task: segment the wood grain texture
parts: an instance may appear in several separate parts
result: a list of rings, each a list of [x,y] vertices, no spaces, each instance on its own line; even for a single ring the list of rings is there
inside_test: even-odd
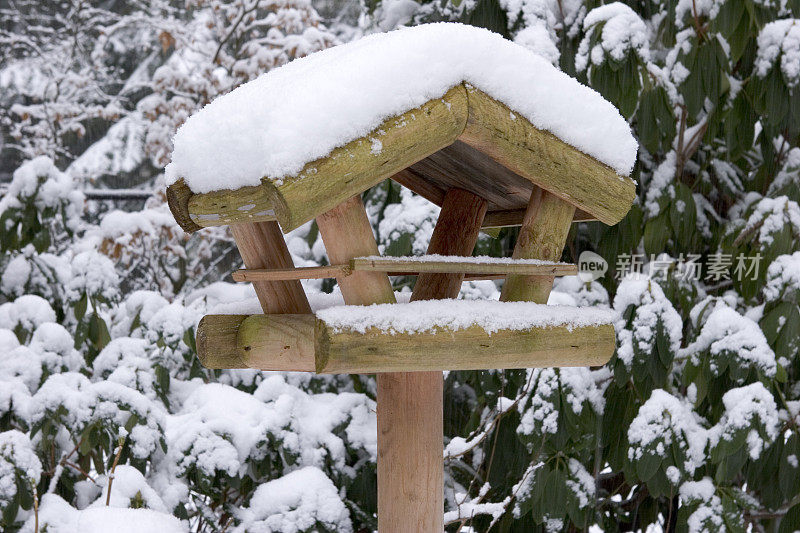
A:
[[[237,341],[240,324],[248,317],[244,315],[207,315],[199,322],[196,335],[197,354],[203,366],[210,369],[232,369],[247,368],[246,354],[240,350]]]
[[[615,349],[614,329],[612,325],[581,327],[547,327],[524,330],[501,330],[490,333],[476,326],[455,331],[444,328],[422,333],[407,334],[397,333],[389,334],[374,328],[361,332],[333,328],[312,315],[270,314],[266,315],[209,315],[203,318],[198,327],[198,355],[206,368],[250,368],[272,371],[299,371],[323,373],[349,373],[368,374],[390,372],[424,372],[450,370],[474,370],[504,368],[587,366],[602,365],[609,360]]]
[[[254,282],[311,279],[340,278],[348,276],[355,272],[383,272],[393,275],[413,276],[422,273],[458,273],[489,276],[497,275],[520,274],[535,276],[558,276],[577,275],[577,265],[554,262],[542,264],[459,261],[427,261],[387,257],[379,259],[359,257],[350,260],[349,264],[281,269],[244,269],[235,271],[232,275],[235,282]]]
[[[349,275],[351,270],[350,265],[328,265],[330,266],[310,267],[304,267],[285,269],[242,269],[233,272],[232,277],[235,282],[242,282],[273,281],[288,280],[319,279],[343,277]]]
[[[512,255],[513,259],[538,259],[557,262],[561,257],[574,213],[575,207],[544,190],[538,188],[532,195]],[[501,301],[529,301],[546,304],[552,287],[553,277],[536,277],[513,274],[507,277],[501,291]]]
[[[526,208],[509,210],[499,211],[487,211],[482,228],[497,228],[519,226],[523,223]],[[596,217],[576,208],[572,223],[597,221]]]
[[[253,315],[248,317],[240,324],[237,336],[237,350],[245,355],[245,361],[248,368],[276,371],[300,371],[311,372],[315,371],[316,354],[314,341],[316,318],[310,314],[273,315]]]
[[[410,531],[437,532],[443,531],[443,379],[441,371],[410,373],[406,372],[378,373],[378,430],[379,532],[397,533]],[[443,206],[428,249],[429,254],[468,255],[472,253],[486,209],[486,201],[462,190],[450,190],[445,195]],[[463,279],[463,274],[425,274],[418,277],[411,300],[456,297]]]
[[[375,238],[360,196],[354,196],[333,209],[317,217],[317,223],[331,264],[347,264],[355,257],[379,254]],[[349,275],[337,278],[337,282],[342,292],[345,303],[349,305],[368,305],[374,303],[395,303],[395,297],[388,276],[380,272],[354,272]]]
[[[508,274],[512,273],[539,276],[557,276],[576,275],[578,271],[577,265],[554,262],[543,264],[509,263],[458,261],[421,261],[393,259],[391,256],[379,259],[357,258],[351,259],[350,270],[355,271],[373,271],[386,272],[390,274],[402,272],[431,273],[494,274]],[[459,236],[453,236],[455,240]]]
[[[466,127],[459,139],[487,155],[508,169],[610,225],[618,223],[628,211],[635,197],[636,184],[631,179],[619,177],[614,170],[562,141],[551,133],[537,129],[526,119],[474,87],[467,87],[469,114]]]
[[[273,222],[258,222],[233,225],[231,230],[243,260],[247,268],[260,269],[278,268],[283,269],[293,268],[293,262],[282,233],[277,223]],[[264,313],[294,313],[298,314],[311,313],[308,301],[300,282],[296,280],[286,281],[257,281],[253,285]]]
[[[202,227],[279,219],[284,230],[288,231],[389,177],[441,206],[445,190],[460,188],[472,191],[488,201],[490,212],[511,212],[523,209],[533,186],[539,186],[575,205],[587,214],[577,219],[596,219],[613,225],[626,214],[635,196],[636,183],[627,178],[620,178],[613,170],[547,132],[535,128],[529,121],[477,89],[459,84],[444,95],[402,115],[388,119],[369,134],[334,150],[327,156],[308,163],[297,176],[287,178],[279,185],[266,177],[260,185],[193,195],[182,179],[167,189],[168,202],[177,221],[188,232]],[[520,224],[515,219],[505,225]]]
[[[204,367],[214,369],[237,369],[250,368],[273,371],[300,371],[313,372],[315,368],[315,354],[314,339],[316,318],[310,314],[270,314],[266,315],[206,315],[198,325],[197,341],[198,355]]]
[[[283,230],[287,232],[333,208],[349,197],[358,194],[440,149],[453,143],[463,130],[467,115],[465,87],[458,85],[445,94],[399,116],[388,119],[368,135],[334,150],[326,157],[306,165],[296,177],[288,178],[279,186],[268,180],[263,180],[263,186],[272,200],[272,205]]]
[[[487,201],[489,210],[504,210],[524,207],[534,186],[531,181],[513,172],[484,153],[459,140],[409,167],[409,170],[420,176],[427,182],[445,191],[455,188],[463,189],[471,192]]]
[[[193,221],[189,212],[188,205],[193,194],[183,178],[182,178],[166,188],[166,195],[168,206],[176,221],[183,230],[190,233],[203,228]]]
[[[443,470],[441,373],[439,373],[438,409],[427,404],[430,396],[429,383],[394,379],[400,374],[381,374],[377,375],[378,471],[378,528],[381,533],[406,533],[411,522],[421,531],[443,531]],[[356,196],[317,218],[317,223],[331,263],[344,263],[355,257],[377,255],[378,247],[360,197]],[[354,305],[365,305],[373,303],[395,303],[395,297],[387,275],[379,272],[360,272],[338,280],[345,302]],[[412,421],[415,414],[420,417]]]
[[[187,208],[192,222],[201,227],[207,227],[242,223],[268,221],[275,221],[276,219],[271,200],[263,186],[248,186],[233,190],[223,190],[194,195],[189,200]]]
[[[598,366],[606,363],[615,351],[615,337],[613,325],[581,327],[547,327],[521,331],[501,330],[489,334],[482,328],[476,326],[455,331],[445,329],[413,334],[389,334],[373,328],[364,333],[349,331],[335,331],[318,319],[316,334],[316,372],[321,373],[338,373],[421,372],[432,375],[431,370],[441,379],[441,370],[466,370],[547,367]],[[415,394],[428,394],[423,390],[415,388]],[[404,385],[405,389],[414,385]]]
[[[323,267],[312,267],[293,269],[244,269],[235,271],[232,275],[234,281],[243,282],[271,281],[313,279],[340,278],[352,274],[353,269],[346,265],[336,265]],[[473,274],[467,273],[464,277],[464,281],[502,279],[506,278],[506,273],[483,273]],[[393,276],[416,276],[420,273],[399,269],[386,274]],[[554,275],[571,275],[564,271]],[[373,269],[362,269],[366,271],[377,271]],[[549,273],[540,275],[552,275]]]

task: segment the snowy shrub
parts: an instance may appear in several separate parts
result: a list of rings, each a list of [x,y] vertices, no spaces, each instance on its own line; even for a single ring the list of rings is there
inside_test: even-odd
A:
[[[348,533],[352,531],[352,527],[348,512],[334,484],[317,468],[309,466],[294,471],[280,478],[261,485],[254,494],[249,507],[241,510],[242,524],[235,531],[257,531],[267,533],[292,533],[313,532]]]
[[[628,456],[631,471],[629,475],[647,483],[650,490],[659,495],[673,495],[683,479],[691,479],[696,470],[702,466],[706,458],[705,451],[708,438],[691,407],[679,399],[660,389],[656,389],[642,406],[628,428],[627,438],[629,443]]]
[[[722,399],[725,410],[715,430],[711,434],[712,460],[719,462],[724,458],[728,461],[725,478],[731,478],[737,473],[743,461],[731,459],[736,452],[740,455],[748,455],[754,460],[759,458],[764,449],[774,441],[778,434],[779,423],[775,401],[772,396],[761,383],[755,383],[748,386],[729,390]]]
[[[614,306],[620,317],[616,325],[618,338],[617,361],[612,363],[617,381],[621,383],[633,376],[633,384],[642,395],[646,395],[654,388],[663,387],[668,377],[668,372],[682,340],[682,322],[681,318],[658,284],[651,279],[635,280],[622,280],[617,289]]]
[[[38,523],[40,530],[55,533],[70,533],[76,531],[115,531],[123,533],[134,533],[142,531],[156,531],[166,533],[184,533],[188,530],[181,521],[172,515],[145,508],[135,508],[121,509],[115,506],[94,506],[79,510],[55,494],[44,494],[38,514]],[[25,524],[21,531],[25,533],[35,533],[37,521],[32,517]]]
[[[42,473],[42,466],[27,435],[15,430],[0,432],[0,514],[0,526],[11,529],[15,524],[18,509],[29,510],[33,506],[36,495],[36,488]]]
[[[384,255],[401,255],[424,254],[427,249],[439,211],[439,207],[407,189],[402,189],[400,193],[400,201],[386,206],[382,214],[382,218],[378,226],[379,247]]]
[[[65,233],[69,235],[76,231],[80,224],[80,216],[83,210],[83,194],[75,190],[72,178],[58,170],[51,159],[44,156],[40,156],[25,163],[14,172],[11,183],[0,201],[0,251],[20,250],[31,243],[39,253],[46,250]]]
[[[680,495],[685,504],[677,513],[680,518],[681,530],[690,533],[699,533],[709,531],[745,531],[743,518],[737,504],[732,497],[724,493],[718,495],[717,490],[710,478],[706,477],[698,481],[685,482],[680,488]]]
[[[602,94],[620,108],[624,116],[630,116],[636,108],[638,93],[642,85],[641,78],[643,72],[639,70],[649,61],[649,37],[647,27],[640,17],[628,6],[620,2],[613,2],[590,11],[583,21],[585,34],[580,43],[575,60],[575,67],[578,72],[584,73],[592,85]]]
[[[602,392],[597,388],[594,375],[587,368],[563,368],[561,369],[534,369],[529,372],[529,391],[519,404],[521,418],[517,431],[531,451],[534,447],[554,451],[569,448],[579,449],[591,443],[584,438],[595,424],[596,416],[603,411]]]

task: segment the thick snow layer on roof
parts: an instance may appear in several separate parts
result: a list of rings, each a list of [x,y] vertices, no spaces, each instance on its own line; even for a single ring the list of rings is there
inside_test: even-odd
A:
[[[627,122],[603,96],[553,67],[548,61],[527,49],[485,29],[453,23],[435,23],[370,36],[304,57],[267,73],[217,99],[188,119],[175,135],[172,161],[165,170],[168,185],[182,177],[195,193],[257,185],[264,176],[276,182],[299,173],[306,163],[328,155],[333,149],[370,133],[389,117],[399,115],[443,95],[458,83],[467,82],[507,105],[538,128],[549,131],[560,139],[613,168],[619,175],[630,175],[638,147]]]
[[[423,333],[439,328],[455,331],[475,326],[481,327],[489,334],[503,329],[524,330],[541,327],[565,326],[569,328],[609,324],[613,322],[615,315],[612,311],[592,308],[578,308],[563,306],[551,306],[526,302],[503,302],[479,300],[445,300],[418,301],[405,304],[379,304],[367,306],[337,306],[317,311],[317,317],[336,330],[347,330],[362,333],[373,327],[387,333]]]

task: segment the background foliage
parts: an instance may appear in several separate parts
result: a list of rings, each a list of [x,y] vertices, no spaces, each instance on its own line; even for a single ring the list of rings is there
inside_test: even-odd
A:
[[[110,528],[129,507],[162,531],[369,531],[376,527],[374,381],[366,376],[317,377],[245,371],[206,371],[194,356],[194,328],[202,314],[252,296],[248,288],[222,282],[239,260],[225,230],[207,230],[190,238],[181,232],[164,206],[161,168],[169,159],[171,136],[187,116],[215,97],[289,60],[366,33],[430,21],[455,20],[490,28],[536,51],[619,106],[640,141],[637,203],[623,222],[611,229],[595,222],[576,224],[564,256],[573,262],[583,250],[594,250],[611,262],[612,272],[600,281],[558,280],[551,302],[616,309],[618,352],[604,368],[447,373],[445,378],[446,516],[448,531],[637,530],[653,527],[668,531],[800,530],[800,55],[800,4],[795,0],[641,0],[603,4],[594,0],[367,0],[363,2],[288,0],[218,0],[103,2],[18,0],[0,3],[0,170],[7,172],[0,214],[0,524],[4,531],[69,528],[78,518]],[[389,181],[364,196],[384,254],[424,253],[438,209]],[[312,223],[286,237],[297,266],[325,263],[325,250]],[[508,228],[495,237],[481,237],[476,253],[508,255],[516,233]],[[321,306],[338,298],[330,282],[311,281],[305,288]],[[495,283],[474,281],[461,290],[464,298],[497,297]],[[642,264],[642,276],[626,277],[612,271],[626,260]],[[737,277],[738,257],[760,257],[759,269]],[[397,278],[396,289],[407,291],[414,280]]]

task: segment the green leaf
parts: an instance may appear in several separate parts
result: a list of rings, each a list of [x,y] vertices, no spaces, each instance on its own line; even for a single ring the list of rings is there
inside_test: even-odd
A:
[[[643,238],[644,242],[645,252],[649,255],[663,253],[666,247],[666,244],[670,236],[669,227],[667,220],[666,214],[662,212],[656,217],[646,222]]]
[[[49,248],[51,243],[49,231],[45,227],[35,234],[32,240],[32,244],[38,253],[43,253]]]
[[[74,303],[73,309],[75,316],[76,320],[80,322],[85,315],[87,307],[88,301],[88,296],[85,292],[75,305]]]
[[[637,477],[642,481],[646,483],[653,477],[660,466],[662,462],[662,457],[650,454],[651,453],[644,453],[641,458],[635,461]]]
[[[788,510],[782,519],[778,528],[778,533],[796,533],[800,528],[800,504],[798,504]]]
[[[669,214],[671,223],[677,242],[681,243],[688,251],[691,247],[691,243],[697,231],[696,222],[696,208],[694,198],[690,189],[684,183],[675,183],[675,196],[671,201]]]
[[[792,433],[787,440],[783,447],[782,453],[779,460],[778,473],[778,483],[785,499],[790,499],[800,492],[800,460],[800,436],[796,433]]]
[[[556,467],[551,471],[546,480],[543,498],[544,508],[548,516],[552,518],[563,518],[566,514],[566,508],[564,504],[566,499],[566,473],[560,468]]]

